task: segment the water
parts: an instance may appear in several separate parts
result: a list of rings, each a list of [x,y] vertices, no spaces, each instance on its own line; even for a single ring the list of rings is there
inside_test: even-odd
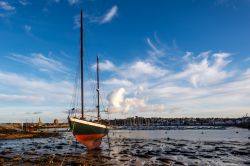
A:
[[[101,146],[101,150],[93,151],[87,151],[84,146],[76,143],[73,135],[69,132],[63,132],[60,137],[52,138],[23,139],[21,140],[4,140],[0,141],[0,164],[5,163],[2,165],[19,165],[36,164],[47,165],[53,162],[53,165],[62,165],[66,164],[70,165],[83,163],[91,165],[159,165],[225,165],[250,165],[250,139],[249,141],[250,134],[249,130],[236,128],[228,128],[225,130],[131,130],[113,130],[109,132],[110,140],[110,146],[109,146],[107,137],[104,138]]]
[[[211,129],[207,130],[120,130],[114,131],[114,135],[113,136],[117,137],[121,136],[127,138],[151,139],[158,139],[167,138],[181,140],[186,140],[199,141],[197,140],[204,141],[231,141],[248,142],[250,139],[249,140],[250,135],[250,131],[246,129],[236,128],[231,127],[224,130],[215,130]],[[112,132],[111,130],[111,134],[113,134]]]

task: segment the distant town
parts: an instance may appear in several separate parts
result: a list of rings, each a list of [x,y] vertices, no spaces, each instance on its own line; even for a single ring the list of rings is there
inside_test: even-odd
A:
[[[124,119],[117,119],[111,120],[109,121],[110,125],[115,126],[122,128],[137,129],[143,128],[148,129],[155,128],[162,129],[166,129],[166,127],[177,126],[222,126],[227,127],[232,126],[246,128],[250,129],[250,117],[246,116],[241,118],[154,118],[156,117],[149,118],[139,117],[135,116],[137,117],[131,117]]]

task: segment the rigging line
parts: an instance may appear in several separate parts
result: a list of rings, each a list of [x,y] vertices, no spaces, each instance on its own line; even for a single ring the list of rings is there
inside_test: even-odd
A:
[[[87,52],[86,59],[87,73],[89,77],[91,80],[96,80],[94,78],[96,77],[94,76],[92,71],[91,73],[91,67],[89,57]],[[92,99],[93,103],[91,103],[95,106],[96,106],[95,99],[96,99],[96,95],[95,90],[96,92],[96,85],[94,84],[90,84],[90,88],[93,95],[92,98],[93,96],[93,101]]]
[[[78,87],[77,85],[77,90],[76,94],[77,93],[76,99],[76,103],[75,104],[77,105],[75,105],[77,109],[78,107],[80,108],[80,104],[81,104],[80,100],[81,96],[80,97],[81,93],[81,89],[80,91],[81,88],[80,83],[81,85],[81,81],[79,78],[77,83]],[[77,112],[77,111],[76,109],[76,114]],[[80,75],[80,74],[79,73],[79,75]]]
[[[81,93],[81,84],[80,73],[81,75],[80,70],[80,56],[79,58],[79,65],[78,70],[77,81],[76,96],[76,100],[75,105],[77,108],[80,107],[80,103]]]
[[[76,82],[75,84],[76,80],[76,72],[75,75],[74,87],[72,95],[72,96],[71,100],[72,99],[70,104],[70,108],[72,106],[74,101],[75,95],[75,90]]]
[[[73,108],[75,108],[74,113],[76,117],[78,103],[79,101],[78,102],[79,98],[78,100],[79,96],[79,87],[80,89],[79,82],[80,81],[79,77],[77,77],[76,82],[75,95],[74,104]],[[79,76],[79,72],[78,75],[76,76]]]
[[[76,70],[75,74],[74,85],[74,89],[72,95],[72,99],[70,104],[70,108],[74,107],[72,108],[74,108],[76,100],[77,90],[76,92],[77,87],[77,83],[79,70],[78,71],[79,64],[79,62],[77,66],[76,64],[76,68],[75,72]],[[72,114],[73,114],[73,112],[69,110],[69,115]]]
[[[86,59],[87,73],[91,81],[95,79],[94,78],[93,74],[94,73],[90,72],[90,67],[91,69],[89,61],[89,57],[87,54]],[[96,103],[95,104],[96,100],[95,102],[96,96],[95,91],[96,87],[95,84],[89,84],[92,94],[92,96],[93,100],[90,101],[92,101],[91,105],[92,103],[95,107]],[[92,77],[93,79],[91,79]]]
[[[77,105],[79,94],[80,83],[78,82],[80,81],[79,76],[80,74],[78,69],[78,72],[76,76],[75,89],[75,94],[74,103],[74,107],[78,106]]]
[[[76,70],[74,83],[74,97],[76,97],[75,95],[76,95],[77,81],[78,80],[79,70],[78,70],[80,65],[79,58],[78,59],[78,64],[76,66]],[[74,99],[75,99],[76,98],[74,98]]]
[[[100,97],[101,104],[104,110],[105,110],[105,107],[104,104],[105,106],[104,101],[101,94]],[[101,92],[104,93],[103,97],[104,95],[105,97],[105,93],[106,92]]]
[[[104,102],[102,98],[102,95],[100,95],[100,102],[103,108],[104,109],[105,109]]]

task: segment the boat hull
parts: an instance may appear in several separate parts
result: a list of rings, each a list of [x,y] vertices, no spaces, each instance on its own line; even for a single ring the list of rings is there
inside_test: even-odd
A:
[[[101,144],[102,139],[108,132],[108,130],[107,126],[96,123],[90,122],[84,120],[73,118],[69,118],[69,121],[70,127],[74,135],[78,142],[86,146],[89,150],[99,148],[99,147]]]

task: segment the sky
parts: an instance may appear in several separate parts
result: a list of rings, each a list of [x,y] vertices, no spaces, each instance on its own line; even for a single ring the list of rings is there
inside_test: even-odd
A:
[[[124,118],[134,116],[171,118],[176,117],[227,117],[238,118],[250,113],[250,0],[207,0],[203,1],[189,0],[156,0],[139,1],[131,0],[108,1],[102,0],[43,0],[39,1],[31,0],[0,0],[0,122],[36,122],[40,116],[43,121],[50,122],[55,118],[64,121],[67,117],[67,111],[72,108],[79,108],[79,54],[80,50],[79,21],[80,10],[83,9],[84,17],[84,101],[86,112],[91,115],[96,115],[96,83],[95,78],[96,58],[97,54],[100,59],[100,76],[101,110],[108,110],[109,114],[101,112],[102,118]]]

